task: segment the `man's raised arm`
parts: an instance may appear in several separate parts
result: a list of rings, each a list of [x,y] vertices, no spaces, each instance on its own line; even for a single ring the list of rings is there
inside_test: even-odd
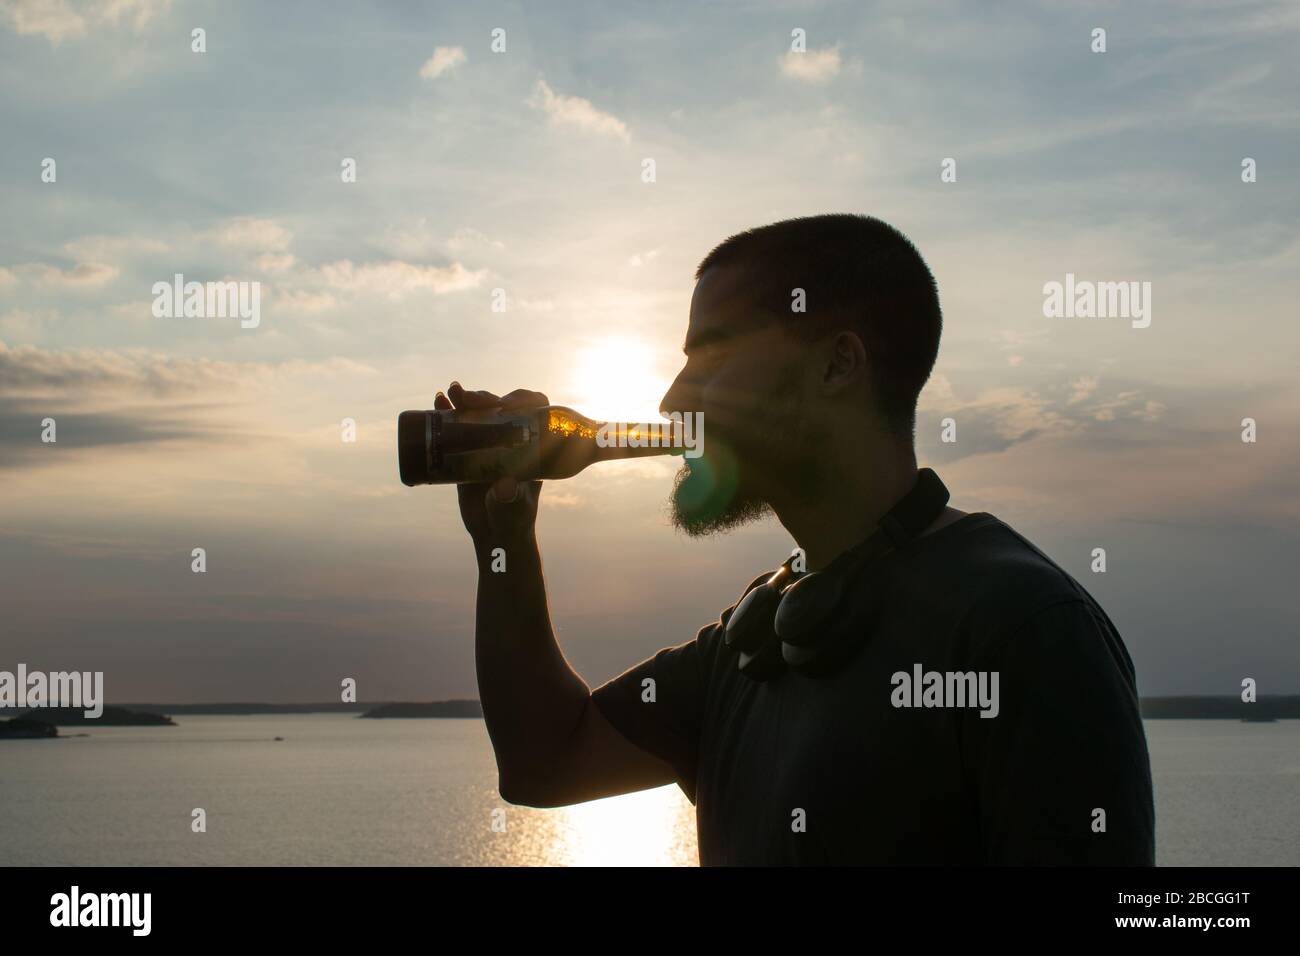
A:
[[[592,701],[588,686],[563,657],[550,620],[541,557],[534,529],[542,481],[520,482],[505,477],[494,484],[462,484],[457,487],[462,517],[473,542],[478,568],[475,653],[480,699],[497,762],[499,791],[507,802],[535,806],[560,806],[668,784],[675,780],[673,767],[629,741],[606,721]],[[453,382],[448,395],[437,394],[435,408],[535,407],[550,404],[542,393],[520,390],[501,397],[482,391],[468,392]]]

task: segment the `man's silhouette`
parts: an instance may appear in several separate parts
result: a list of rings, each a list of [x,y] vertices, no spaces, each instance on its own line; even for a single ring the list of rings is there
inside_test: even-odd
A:
[[[685,461],[671,495],[674,523],[690,535],[705,535],[774,513],[806,556],[806,569],[843,577],[846,597],[833,622],[855,636],[848,662],[830,674],[811,677],[790,668],[761,682],[741,673],[723,635],[736,603],[689,642],[666,648],[593,691],[566,663],[552,631],[534,526],[540,482],[459,485],[461,510],[479,559],[476,653],[480,695],[506,801],[538,807],[560,806],[677,782],[696,806],[701,864],[1154,864],[1154,814],[1149,763],[1131,658],[1110,620],[1085,589],[1033,545],[991,514],[945,508],[920,537],[848,575],[836,560],[870,537],[883,517],[918,484],[914,439],[916,401],[937,356],[942,317],[932,274],[910,241],[880,219],[828,214],[781,222],[732,236],[699,264],[685,344],[686,364],[663,399],[661,411],[703,412],[707,436],[702,457]],[[928,681],[931,696],[902,682],[930,674],[978,675],[997,691],[996,707],[961,706]],[[454,382],[438,408],[549,405],[544,394],[467,392]],[[507,549],[508,574],[489,570],[495,547]],[[870,616],[856,617],[868,590],[880,596]],[[771,567],[740,592],[763,585]]]

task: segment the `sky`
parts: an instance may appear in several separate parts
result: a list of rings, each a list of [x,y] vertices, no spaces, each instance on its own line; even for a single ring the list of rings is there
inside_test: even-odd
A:
[[[651,420],[680,365],[695,265],[716,243],[741,230],[792,216],[855,211],[885,218],[916,242],[938,280],[945,325],[937,366],[919,402],[917,460],[938,470],[962,511],[991,511],[1045,551],[1099,599],[1131,650],[1142,694],[1233,694],[1252,676],[1262,693],[1300,693],[1299,615],[1289,589],[1300,554],[1297,266],[1300,7],[1289,3],[614,3],[268,4],[150,0],[0,1],[0,669],[104,671],[108,701],[329,701],[350,676],[362,701],[473,696],[474,559],[450,488],[401,486],[395,456],[395,418],[456,378],[470,388],[532,388],[598,419]],[[553,620],[566,657],[593,687],[661,647],[688,641],[794,544],[775,520],[702,541],[672,530],[665,509],[676,459],[605,463],[543,489],[539,526]],[[184,279],[260,283],[260,319],[155,317],[153,285]],[[1077,279],[1150,283],[1150,320],[1044,316],[1044,285]],[[1107,572],[1090,570],[1095,547],[1106,548]],[[206,549],[206,573],[190,570],[195,547]],[[1242,442],[1242,419],[1256,420],[1256,442]],[[57,441],[42,442],[43,419],[55,419]],[[342,441],[342,419],[356,421],[356,441]]]

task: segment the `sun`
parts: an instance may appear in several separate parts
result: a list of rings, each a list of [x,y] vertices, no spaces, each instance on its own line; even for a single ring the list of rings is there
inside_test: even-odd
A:
[[[636,337],[621,336],[598,340],[580,351],[571,382],[577,410],[599,420],[633,422],[653,422],[662,420],[658,408],[670,382],[653,371],[656,357],[654,347]]]

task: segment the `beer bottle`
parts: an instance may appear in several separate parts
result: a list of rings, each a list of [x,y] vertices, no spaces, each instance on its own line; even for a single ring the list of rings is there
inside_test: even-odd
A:
[[[599,422],[566,407],[553,405],[532,409],[517,410],[489,409],[414,410],[401,412],[398,421],[399,474],[405,485],[489,482],[508,475],[520,480],[568,478],[597,461],[683,453],[691,443],[689,434],[683,442],[683,421],[630,424]]]

